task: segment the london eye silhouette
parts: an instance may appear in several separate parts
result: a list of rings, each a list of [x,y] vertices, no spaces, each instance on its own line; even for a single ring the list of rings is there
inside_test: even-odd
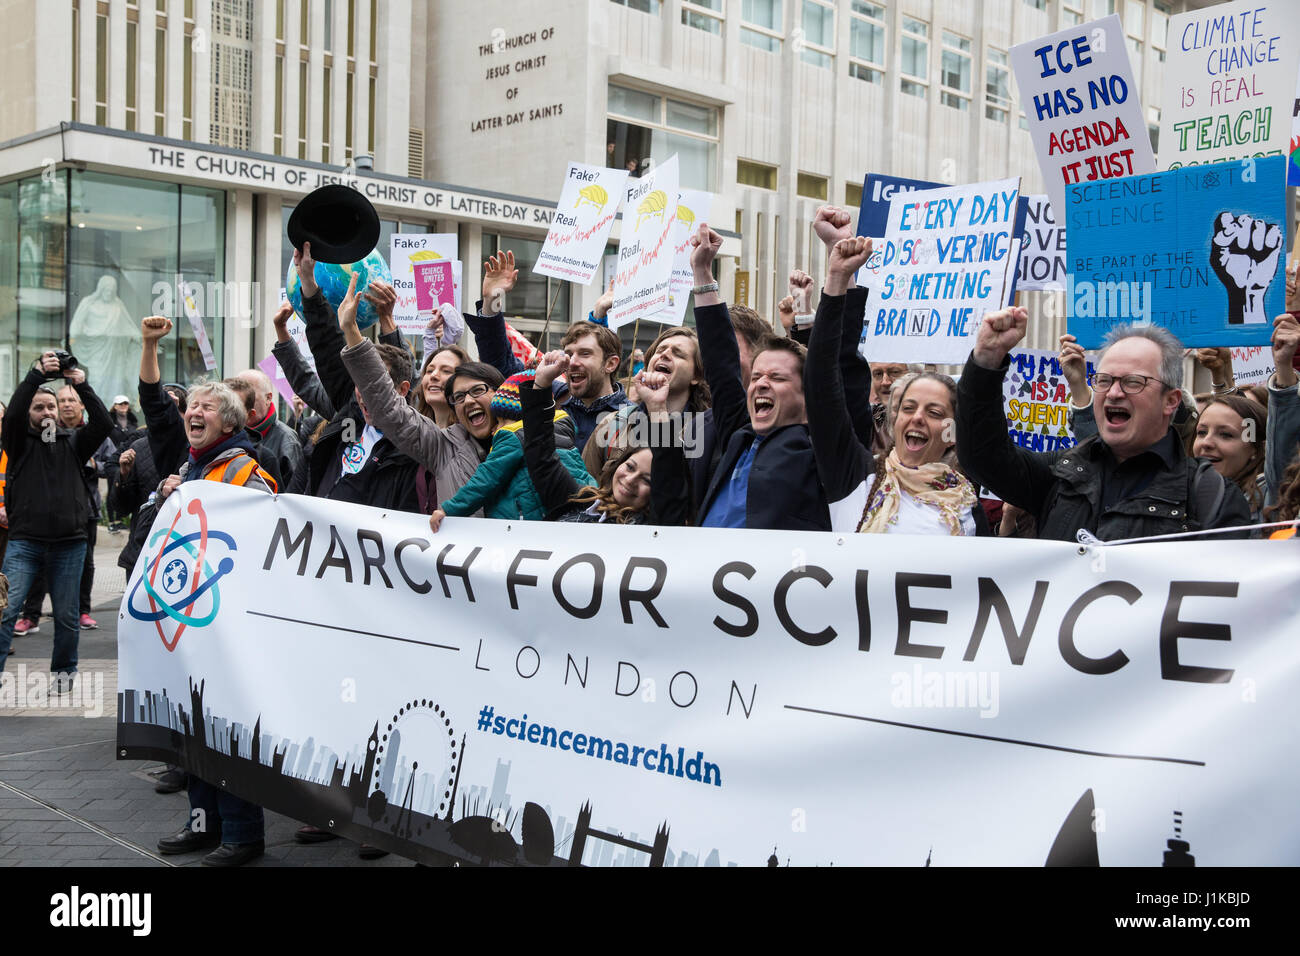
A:
[[[368,815],[375,824],[383,826],[396,836],[409,839],[422,835],[432,819],[445,813],[452,800],[453,786],[461,753],[448,713],[437,702],[424,698],[410,701],[397,709],[382,732],[376,749],[371,792],[367,805]]]

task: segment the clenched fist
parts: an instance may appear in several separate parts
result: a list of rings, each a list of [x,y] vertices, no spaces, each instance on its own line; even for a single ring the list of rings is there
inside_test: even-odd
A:
[[[1264,324],[1268,321],[1264,307],[1264,295],[1276,272],[1282,244],[1282,236],[1279,227],[1244,214],[1234,217],[1230,212],[1222,212],[1216,222],[1210,252],[1211,266],[1229,294],[1229,324]]]

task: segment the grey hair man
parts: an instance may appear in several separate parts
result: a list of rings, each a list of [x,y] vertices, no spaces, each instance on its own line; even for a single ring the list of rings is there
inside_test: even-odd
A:
[[[1182,401],[1182,345],[1166,328],[1151,326],[1121,325],[1112,330],[1098,361],[1092,403],[1099,433],[1066,450],[1035,453],[1012,443],[1003,410],[1002,383],[1009,366],[1008,354],[1025,336],[1028,317],[1026,310],[1014,307],[986,314],[977,331],[974,348],[961,376],[956,421],[957,450],[962,469],[973,480],[1038,518],[1039,538],[1074,541],[1081,530],[1107,541],[1247,525],[1251,514],[1242,492],[1205,463],[1188,455],[1171,422]]]
[[[239,373],[237,377],[249,383],[254,388],[255,404],[246,426],[250,438],[264,456],[270,458],[273,470],[280,475],[282,491],[296,492],[305,487],[305,454],[297,434],[277,417],[274,387],[269,377],[260,369],[252,368]]]

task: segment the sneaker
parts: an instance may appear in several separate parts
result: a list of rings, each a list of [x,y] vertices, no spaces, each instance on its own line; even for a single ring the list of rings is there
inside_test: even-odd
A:
[[[98,629],[99,625],[98,622],[87,613],[81,613],[79,621],[81,630]]]
[[[38,621],[23,617],[17,620],[14,625],[14,635],[18,636],[40,632]]]

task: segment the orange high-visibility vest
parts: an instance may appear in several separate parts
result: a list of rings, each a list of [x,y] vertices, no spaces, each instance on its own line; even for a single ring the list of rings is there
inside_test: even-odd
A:
[[[255,460],[246,454],[241,454],[225,462],[218,468],[211,469],[203,476],[203,480],[217,481],[238,486],[245,485],[254,472],[266,483],[273,493],[278,490],[276,481],[266,472],[260,468]]]
[[[1270,535],[1270,540],[1284,540],[1294,538],[1297,531],[1296,527],[1279,529]]]

